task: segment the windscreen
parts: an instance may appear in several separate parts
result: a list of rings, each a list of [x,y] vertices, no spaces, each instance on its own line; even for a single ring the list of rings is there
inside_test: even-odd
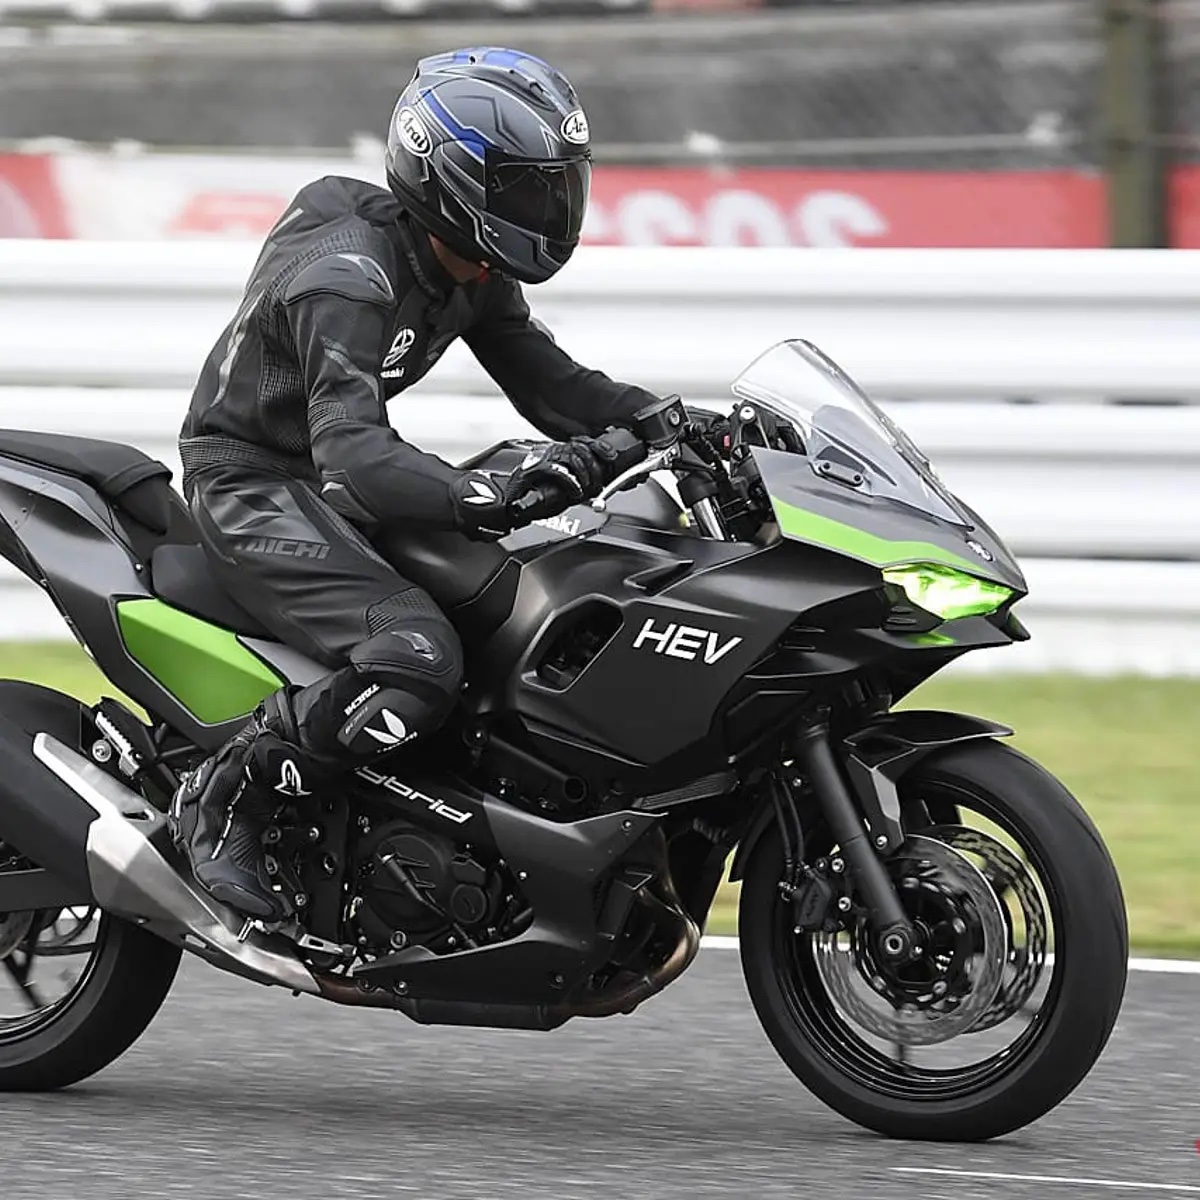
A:
[[[927,460],[907,436],[833,361],[808,342],[796,340],[777,344],[754,361],[732,386],[736,396],[764,407],[793,424],[804,444],[809,470],[861,497],[886,499],[968,528],[971,523],[959,503],[946,489]]]

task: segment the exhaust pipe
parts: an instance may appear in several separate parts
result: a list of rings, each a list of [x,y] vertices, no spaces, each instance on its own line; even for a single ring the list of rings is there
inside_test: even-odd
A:
[[[143,926],[224,969],[256,981],[316,995],[322,992],[312,974],[292,951],[276,948],[287,941],[263,934],[182,877],[164,855],[171,845],[165,816],[130,789],[44,731],[34,736],[33,755],[96,814],[86,830],[86,866],[92,893],[100,908]]]

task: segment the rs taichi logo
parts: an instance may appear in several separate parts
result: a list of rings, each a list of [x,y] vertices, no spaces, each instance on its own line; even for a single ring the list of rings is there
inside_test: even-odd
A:
[[[633,643],[633,649],[639,649],[645,646],[655,653],[690,661],[702,661],[707,665],[713,665],[742,643],[743,639],[737,635],[722,642],[718,632],[674,623],[667,624],[662,630],[656,628],[654,618],[646,620]]]

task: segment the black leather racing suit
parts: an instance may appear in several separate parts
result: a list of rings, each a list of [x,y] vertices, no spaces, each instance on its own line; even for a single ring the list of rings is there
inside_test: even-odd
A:
[[[331,675],[292,696],[300,747],[321,758],[353,763],[435,730],[450,712],[462,679],[462,651],[455,631],[428,592],[401,576],[386,559],[386,546],[405,530],[451,530],[456,520],[450,489],[461,472],[402,440],[389,424],[384,402],[420,379],[459,336],[523,416],[555,440],[623,423],[655,397],[578,366],[531,317],[518,283],[495,274],[468,285],[456,285],[437,259],[430,242],[388,192],[357,180],[329,177],[303,188],[270,235],[249,278],[242,304],[203,368],[181,435],[184,488],[214,569],[226,589],[273,634],[331,668]]]

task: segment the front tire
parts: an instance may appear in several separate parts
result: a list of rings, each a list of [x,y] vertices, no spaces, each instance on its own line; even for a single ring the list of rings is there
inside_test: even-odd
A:
[[[784,854],[777,826],[762,837],[747,863],[739,916],[742,964],[750,996],[768,1037],[788,1066],[817,1097],[849,1119],[889,1137],[972,1142],[1000,1136],[1037,1119],[1061,1102],[1085,1077],[1101,1053],[1118,1015],[1126,981],[1128,938],[1125,909],[1116,871],[1094,825],[1066,789],[1036,763],[1009,747],[989,740],[956,746],[923,761],[899,785],[907,812],[948,805],[979,813],[1002,829],[1025,854],[1043,889],[1054,933],[1054,963],[1041,1008],[1009,1049],[967,1069],[916,1066],[903,1055],[895,1063],[839,1015],[816,966],[815,935],[793,933],[791,909],[779,894]],[[949,1046],[984,1036],[970,1031]],[[826,847],[806,848],[809,861]]]
[[[36,1009],[25,1018],[0,1020],[0,1091],[46,1091],[69,1086],[101,1070],[131,1046],[153,1019],[169,992],[181,957],[181,949],[131,924],[102,913],[94,921],[94,949],[75,986],[41,1013]]]

